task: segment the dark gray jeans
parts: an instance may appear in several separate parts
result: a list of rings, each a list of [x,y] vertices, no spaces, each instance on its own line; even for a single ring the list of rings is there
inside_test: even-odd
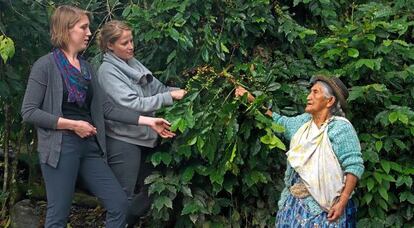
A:
[[[126,213],[128,206],[128,201],[125,193],[109,167],[101,156],[101,151],[94,137],[83,139],[72,133],[64,133],[62,141],[62,149],[58,166],[54,168],[46,164],[41,164],[41,168],[46,187],[48,205],[45,224],[45,228],[66,228],[67,219],[69,214],[72,200],[74,194],[77,177],[80,176],[88,189],[93,194],[98,197],[103,204],[107,211],[106,220],[106,227],[111,228],[116,228],[125,227]]]
[[[108,163],[127,195],[130,202],[130,205],[127,216],[127,223],[131,225],[135,224],[141,216],[143,216],[148,210],[151,205],[151,200],[148,195],[148,187],[144,185],[144,180],[154,169],[152,165],[145,162],[148,155],[150,157],[151,151],[147,148],[125,142],[109,137],[106,138],[107,143]],[[138,194],[134,194],[137,182],[140,188],[140,192]]]

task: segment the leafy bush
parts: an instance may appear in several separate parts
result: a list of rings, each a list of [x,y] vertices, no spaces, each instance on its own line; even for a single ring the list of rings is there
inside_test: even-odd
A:
[[[339,76],[350,88],[348,117],[358,132],[361,142],[366,171],[359,183],[354,199],[359,203],[359,227],[413,227],[414,201],[412,178],[414,174],[413,144],[414,128],[414,52],[413,48],[414,32],[414,4],[412,0],[381,1],[313,0],[277,1],[259,0],[231,0],[225,1],[167,0],[101,1],[84,1],[14,1],[12,6],[8,1],[0,1],[0,6],[8,8],[1,15],[0,30],[14,41],[16,50],[14,57],[0,71],[0,102],[12,104],[12,114],[19,108],[26,76],[33,61],[50,48],[47,35],[47,17],[56,4],[71,2],[94,12],[93,28],[97,28],[111,17],[125,19],[133,27],[138,58],[144,62],[163,82],[187,88],[189,92],[185,99],[158,113],[169,119],[179,134],[173,141],[164,141],[157,152],[150,159],[153,165],[166,167],[162,172],[155,173],[145,180],[152,185],[150,190],[154,198],[150,224],[154,227],[169,224],[180,226],[233,226],[238,227],[265,226],[273,224],[280,191],[283,187],[283,171],[286,163],[283,151],[288,144],[280,135],[282,129],[261,113],[263,105],[288,116],[302,113],[306,98],[308,81],[312,75],[319,73]],[[254,93],[258,99],[253,105],[247,104],[246,98],[235,99],[233,95],[235,85],[242,85]],[[21,127],[18,117],[13,118],[11,141],[15,140]],[[99,62],[96,46],[91,46],[84,56],[92,56],[94,62]],[[33,133],[29,130],[27,144],[32,148]],[[0,126],[3,135],[5,125]]]
[[[412,171],[413,123],[413,20],[412,3],[407,1],[364,3],[352,3],[341,1],[297,1],[291,2],[247,1],[150,1],[141,1],[125,8],[123,15],[135,30],[138,52],[142,60],[155,69],[160,69],[160,75],[163,79],[185,86],[193,91],[185,100],[164,111],[165,116],[173,121],[173,128],[183,133],[171,143],[166,143],[161,151],[152,156],[153,165],[163,164],[170,168],[166,173],[153,175],[147,181],[152,184],[152,192],[157,197],[153,212],[154,218],[171,219],[176,216],[180,222],[187,224],[217,224],[238,226],[269,225],[277,209],[275,203],[282,185],[283,156],[280,150],[279,138],[273,134],[282,130],[273,125],[258,111],[262,105],[274,105],[273,110],[289,115],[303,112],[307,80],[315,73],[338,75],[351,89],[348,115],[358,132],[361,141],[366,170],[354,197],[359,203],[359,225],[371,227],[412,224],[413,210]],[[240,83],[255,93],[259,99],[252,107],[232,97],[233,84],[223,77],[228,72]],[[278,145],[279,149],[269,149],[269,144]],[[193,70],[196,76],[188,78]]]

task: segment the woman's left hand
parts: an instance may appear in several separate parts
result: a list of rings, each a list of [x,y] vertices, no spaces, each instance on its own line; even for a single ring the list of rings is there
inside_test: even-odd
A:
[[[171,91],[170,92],[171,97],[175,100],[181,100],[187,93],[187,91],[183,89],[180,89]]]
[[[167,120],[160,118],[154,118],[153,122],[150,126],[153,130],[157,132],[162,138],[171,138],[175,136],[175,133],[171,132],[170,129],[170,124]]]
[[[175,133],[171,132],[170,130],[170,126],[171,124],[166,120],[162,118],[149,117],[145,116],[141,116],[139,119],[139,124],[146,125],[152,128],[158,134],[163,138],[171,138],[175,136]]]
[[[345,208],[347,204],[348,203],[340,200],[335,204],[332,206],[328,213],[327,217],[329,222],[335,222],[344,212]]]

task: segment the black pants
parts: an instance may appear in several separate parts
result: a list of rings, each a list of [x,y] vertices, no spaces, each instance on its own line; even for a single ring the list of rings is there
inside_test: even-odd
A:
[[[133,224],[137,222],[139,218],[147,212],[151,205],[151,200],[148,195],[148,187],[144,185],[145,178],[151,174],[154,169],[152,165],[145,162],[148,155],[151,156],[151,151],[147,148],[125,142],[109,137],[107,137],[108,163],[127,195],[130,205],[128,212],[127,219],[128,224]],[[139,193],[134,195],[134,191],[138,186],[140,189]]]

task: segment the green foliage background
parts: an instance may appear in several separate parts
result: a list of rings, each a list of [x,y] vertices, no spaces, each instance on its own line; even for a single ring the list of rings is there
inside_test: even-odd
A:
[[[255,0],[197,0],[75,1],[4,1],[0,2],[0,26],[2,33],[14,40],[15,56],[0,65],[0,103],[11,104],[13,113],[11,145],[15,147],[21,126],[18,112],[30,65],[50,48],[48,41],[48,18],[55,5],[65,3],[75,4],[94,12],[92,27],[95,31],[106,20],[113,18],[125,20],[134,28],[136,54],[160,79],[168,84],[187,88],[190,92],[185,99],[158,113],[171,121],[179,134],[173,141],[163,141],[159,149],[151,158],[153,165],[163,167],[162,171],[155,173],[146,180],[154,197],[154,201],[149,224],[156,227],[174,224],[178,226],[237,227],[273,225],[279,194],[282,188],[285,159],[283,151],[288,143],[280,137],[281,127],[274,124],[259,111],[261,106],[272,107],[273,111],[288,115],[302,114],[307,92],[307,83],[312,75],[320,73],[339,76],[351,89],[347,115],[359,134],[366,170],[353,197],[359,204],[358,225],[362,227],[412,227],[414,211],[413,177],[414,173],[413,143],[414,129],[414,31],[414,0],[379,1],[311,0],[277,1]],[[244,98],[236,100],[233,96],[235,84],[245,86],[259,98],[250,106]],[[84,55],[98,64],[101,56],[93,44]],[[33,150],[33,131],[27,130],[24,136],[29,150]],[[5,125],[0,126],[3,135]]]

